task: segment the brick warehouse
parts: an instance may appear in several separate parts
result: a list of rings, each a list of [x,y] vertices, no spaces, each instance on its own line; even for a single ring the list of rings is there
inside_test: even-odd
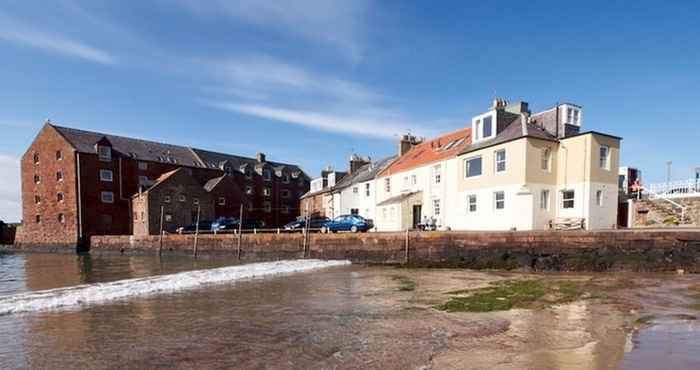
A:
[[[57,126],[47,121],[21,159],[21,176],[23,224],[17,235],[16,244],[21,247],[64,247],[87,244],[92,235],[131,235],[133,226],[131,197],[151,185],[164,174],[182,167],[208,191],[215,186],[216,217],[237,217],[241,203],[246,207],[246,218],[260,220],[268,227],[278,227],[299,216],[299,198],[309,190],[309,178],[298,166],[268,161],[261,152],[254,159],[182,146],[154,142]]]

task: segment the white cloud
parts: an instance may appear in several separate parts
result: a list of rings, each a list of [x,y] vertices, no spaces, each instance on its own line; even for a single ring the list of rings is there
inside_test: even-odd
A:
[[[36,48],[49,52],[80,59],[95,63],[106,65],[114,65],[118,62],[115,57],[103,50],[53,33],[41,31],[10,18],[0,13],[0,40],[4,40],[18,45]]]
[[[370,0],[278,0],[272,1],[250,0],[239,0],[235,1],[219,0],[202,1],[198,0],[178,0],[179,4],[197,15],[212,16],[227,16],[241,22],[277,30],[281,33],[295,35],[308,40],[335,47],[354,61],[361,60],[362,48],[360,44],[366,26],[364,20],[369,12]]]
[[[427,134],[423,128],[388,112],[374,111],[344,115],[324,112],[288,109],[262,105],[232,103],[228,102],[204,101],[204,104],[220,109],[261,118],[294,124],[324,131],[387,139],[394,138],[409,130],[415,133]]]
[[[11,156],[0,154],[0,220],[8,222],[18,222],[21,218],[20,187],[20,166],[19,159]]]

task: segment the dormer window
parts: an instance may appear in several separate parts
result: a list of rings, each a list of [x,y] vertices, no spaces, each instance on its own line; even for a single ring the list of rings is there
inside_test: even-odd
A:
[[[494,126],[495,119],[494,118],[496,113],[492,111],[479,116],[475,117],[472,122],[472,128],[473,142],[478,142],[482,140],[489,139],[496,135],[496,130]]]
[[[99,160],[101,161],[110,162],[112,159],[112,155],[111,148],[106,146],[98,146],[98,152]]]
[[[290,182],[290,175],[287,173],[283,173],[282,176],[282,182],[286,184],[289,184]]]
[[[577,126],[581,126],[581,108],[575,105],[567,104],[563,105],[562,115],[565,124]]]
[[[225,174],[231,176],[233,172],[232,173],[232,168],[230,166],[226,166],[225,169]]]
[[[271,181],[272,179],[272,174],[270,170],[269,169],[265,169],[264,171],[263,169],[263,176],[265,181]]]

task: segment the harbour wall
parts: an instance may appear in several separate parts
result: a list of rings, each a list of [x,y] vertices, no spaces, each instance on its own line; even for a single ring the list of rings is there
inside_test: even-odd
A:
[[[242,262],[296,258],[347,259],[355,263],[405,265],[421,267],[457,267],[477,269],[490,269],[550,271],[673,271],[700,272],[700,230],[680,230],[552,231],[510,232],[430,232],[339,234],[311,234],[305,242],[303,234],[244,234],[240,236],[240,253],[238,235],[198,235],[196,245],[198,255],[239,257]],[[91,253],[157,254],[161,246],[161,239],[157,236],[136,237],[130,236],[94,236],[91,240]],[[194,255],[195,235],[165,235],[162,240],[162,253]]]

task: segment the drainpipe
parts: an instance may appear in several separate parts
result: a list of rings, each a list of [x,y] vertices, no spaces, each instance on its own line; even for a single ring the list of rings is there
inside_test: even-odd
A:
[[[76,199],[77,203],[77,211],[78,215],[77,219],[78,239],[78,243],[82,242],[83,235],[82,224],[82,209],[81,186],[81,178],[80,157],[80,153],[76,151],[76,164],[77,170],[76,179],[77,195]]]
[[[588,173],[591,167],[588,161],[593,159],[588,157],[589,153],[589,146],[592,145],[591,137],[590,135],[586,141],[586,145],[584,151],[584,159],[583,173],[584,187],[583,185],[584,195],[589,194],[588,202],[584,202],[582,212],[583,219],[588,221],[585,225],[588,229],[590,226],[590,220],[585,217],[587,212],[586,209],[590,210],[590,196],[589,192],[591,188],[590,185],[590,175],[588,180],[586,177]]]
[[[133,233],[132,206],[131,201],[129,201],[129,199],[124,198],[123,192],[123,188],[122,165],[122,159],[120,156],[119,161],[119,188],[120,200],[125,201],[127,201],[128,211],[129,228],[130,234],[134,234]]]
[[[559,114],[559,102],[557,102],[555,112],[556,110],[556,138],[558,139],[560,138],[559,133],[560,129]]]

